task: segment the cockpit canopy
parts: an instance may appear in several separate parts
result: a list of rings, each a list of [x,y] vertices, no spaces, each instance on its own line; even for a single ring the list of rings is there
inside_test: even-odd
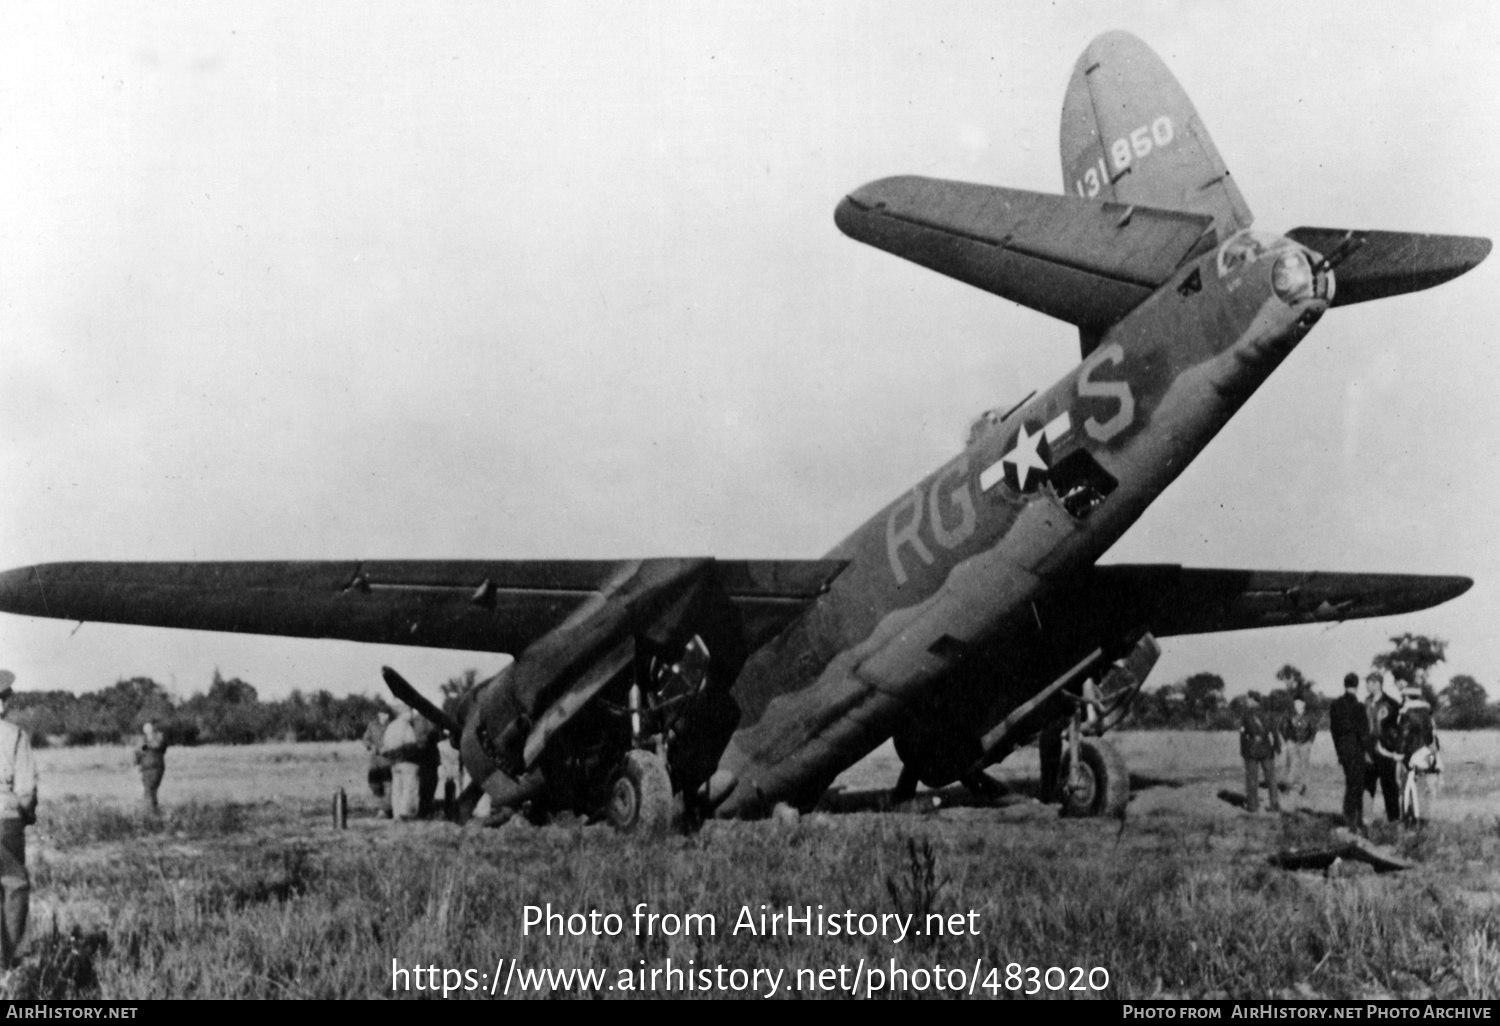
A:
[[[1217,258],[1217,270],[1220,278],[1226,277],[1247,264],[1256,262],[1272,251],[1288,245],[1287,240],[1269,233],[1246,229],[1234,234],[1221,245]]]

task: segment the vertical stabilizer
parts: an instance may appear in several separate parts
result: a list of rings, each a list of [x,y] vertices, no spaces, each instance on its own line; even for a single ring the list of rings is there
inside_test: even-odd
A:
[[[1064,101],[1060,139],[1065,191],[1070,195],[1211,215],[1219,239],[1250,225],[1253,218],[1186,93],[1159,57],[1137,37],[1117,30],[1098,37],[1089,44],[1075,66]]]

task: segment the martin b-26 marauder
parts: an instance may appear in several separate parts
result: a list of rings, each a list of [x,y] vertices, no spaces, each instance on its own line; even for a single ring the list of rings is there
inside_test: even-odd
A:
[[[1251,213],[1187,96],[1157,56],[1133,36],[1112,32],[1092,41],[1074,68],[1061,113],[1062,196],[916,177],[885,178],[852,191],[836,208],[835,223],[848,236],[1077,326],[1083,361],[1050,389],[976,419],[964,450],[893,501],[821,560],[379,561],[263,563],[51,563],[0,573],[0,609],[31,616],[514,653],[515,660],[444,713],[388,668],[391,690],[448,731],[469,776],[468,802],[487,792],[495,809],[566,810],[604,816],[623,829],[659,828],[679,805],[695,815],[750,816],[813,803],[840,772],[892,737],[904,767],[901,789],[987,779],[980,772],[1037,736],[1069,738],[1056,771],[1067,808],[1080,813],[1118,813],[1129,795],[1123,763],[1097,735],[1119,720],[1158,656],[1157,637],[1396,614],[1442,603],[1471,586],[1465,577],[1195,569],[1172,565],[1096,565],[1096,561],[1191,462],[1329,308],[1429,288],[1474,268],[1490,251],[1487,239],[1306,227],[1275,235],[1253,230]]]

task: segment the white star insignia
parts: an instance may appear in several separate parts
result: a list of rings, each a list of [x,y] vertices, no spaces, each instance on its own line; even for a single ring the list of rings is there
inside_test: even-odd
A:
[[[1039,450],[1045,435],[1045,431],[1039,431],[1034,435],[1029,434],[1024,423],[1020,425],[1014,449],[1001,457],[1001,463],[1012,463],[1015,467],[1018,489],[1025,490],[1030,471],[1034,469],[1040,474],[1045,474],[1049,469]]]

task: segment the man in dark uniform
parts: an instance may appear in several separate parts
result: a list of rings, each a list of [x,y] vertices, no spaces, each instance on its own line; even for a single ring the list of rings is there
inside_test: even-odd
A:
[[[143,740],[135,755],[135,761],[139,768],[144,792],[144,804],[147,812],[153,815],[159,813],[158,791],[164,775],[165,763],[166,739],[150,721],[143,723]]]
[[[1400,787],[1397,773],[1399,757],[1396,753],[1400,747],[1399,714],[1399,687],[1394,697],[1385,690],[1381,678],[1376,676],[1369,679],[1370,697],[1366,707],[1369,727],[1369,756],[1371,767],[1366,780],[1366,789],[1373,798],[1377,785],[1381,793],[1388,822],[1398,822],[1400,818]]]
[[[442,735],[440,729],[422,716],[415,716],[413,726],[416,738],[419,802],[420,816],[429,817],[437,810],[435,800],[440,772],[441,760],[439,745]]]
[[[1345,777],[1343,812],[1348,829],[1359,833],[1364,833],[1363,812],[1363,796],[1369,744],[1369,726],[1367,712],[1358,695],[1359,679],[1355,673],[1348,673],[1344,680],[1345,693],[1332,703],[1329,710],[1329,726],[1337,757]]]
[[[1269,716],[1261,710],[1259,696],[1252,692],[1246,697],[1246,710],[1241,722],[1240,748],[1245,770],[1246,794],[1246,810],[1251,813],[1258,812],[1258,777],[1263,775],[1269,792],[1268,808],[1273,813],[1279,812],[1279,794],[1276,776],[1276,759],[1282,747],[1279,732]]]

